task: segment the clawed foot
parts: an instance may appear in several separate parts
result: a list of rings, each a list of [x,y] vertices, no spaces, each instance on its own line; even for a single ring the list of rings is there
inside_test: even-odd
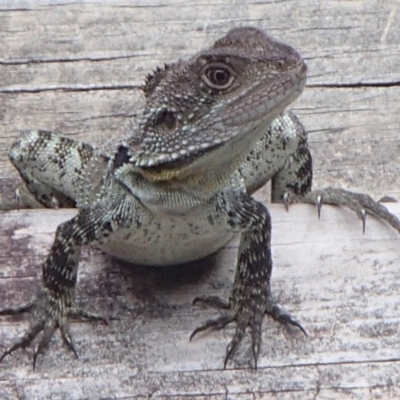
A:
[[[295,203],[308,203],[316,205],[319,219],[320,217],[322,204],[327,204],[347,207],[354,211],[361,220],[362,222],[363,232],[365,234],[367,213],[368,214],[374,215],[389,223],[394,229],[400,233],[400,221],[396,216],[389,212],[385,206],[378,202],[372,199],[369,195],[361,193],[357,193],[342,189],[332,188],[328,188],[323,190],[315,190],[310,192],[303,196],[298,196],[291,193],[285,193],[284,198],[283,198],[286,210],[288,210],[290,204]]]
[[[13,342],[0,356],[0,362],[8,355],[18,349],[26,346],[31,342],[42,332],[34,350],[33,365],[35,371],[37,357],[47,345],[57,328],[59,328],[63,339],[69,349],[78,357],[69,329],[68,317],[86,320],[108,322],[100,315],[88,312],[77,306],[72,304],[64,299],[58,299],[49,294],[47,291],[41,291],[34,300],[15,308],[6,309],[0,310],[0,315],[19,315],[34,310],[34,320],[24,335]]]
[[[252,349],[255,369],[257,369],[257,361],[261,344],[261,331],[263,318],[265,313],[269,315],[277,321],[286,326],[293,326],[299,328],[307,337],[307,334],[303,327],[289,315],[282,312],[279,307],[272,303],[270,299],[264,295],[260,295],[259,289],[254,289],[251,293],[242,293],[239,300],[231,304],[217,296],[198,297],[194,299],[193,304],[202,303],[208,306],[229,310],[217,318],[208,320],[194,330],[190,337],[190,341],[198,333],[209,329],[220,330],[230,323],[236,321],[237,325],[234,336],[227,347],[224,363],[225,370],[227,363],[235,354],[244,336],[246,328],[250,326],[251,332]]]

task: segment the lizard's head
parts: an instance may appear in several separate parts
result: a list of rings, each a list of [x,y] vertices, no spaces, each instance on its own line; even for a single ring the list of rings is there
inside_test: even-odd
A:
[[[291,47],[269,36],[260,29],[248,27],[230,29],[227,35],[216,41],[213,46],[197,54],[187,61],[182,61],[157,69],[153,74],[148,76],[143,89],[146,97],[146,108],[139,120],[139,131],[131,141],[126,142],[127,147],[132,149],[130,161],[145,173],[152,174],[162,180],[190,171],[218,167],[222,164],[237,163],[240,158],[245,156],[252,146],[268,128],[269,123],[300,95],[305,85],[307,68],[300,55]]]

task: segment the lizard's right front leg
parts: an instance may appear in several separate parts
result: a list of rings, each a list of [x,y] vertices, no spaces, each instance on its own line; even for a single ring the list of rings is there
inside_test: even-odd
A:
[[[0,315],[15,315],[34,310],[34,317],[33,322],[25,334],[7,348],[0,357],[0,362],[8,355],[31,342],[41,331],[41,336],[34,350],[33,367],[35,368],[37,356],[47,344],[57,328],[60,329],[63,339],[71,350],[76,353],[69,330],[68,318],[72,317],[93,320],[104,320],[101,316],[85,311],[75,303],[75,291],[79,258],[81,246],[105,238],[115,226],[115,221],[105,217],[101,205],[97,204],[94,208],[81,210],[77,216],[59,225],[55,235],[55,239],[49,254],[42,268],[42,281],[40,289],[33,300],[16,308],[7,308],[0,311]]]
[[[58,207],[75,207],[80,203],[84,203],[84,196],[93,188],[106,167],[108,158],[91,145],[81,142],[46,131],[40,130],[22,131],[9,150],[9,158],[11,162],[18,171],[28,191],[33,197],[20,195],[18,201],[15,205],[0,205],[0,209],[21,208],[31,207],[36,208],[42,206],[49,208]]]
[[[226,197],[221,197],[219,201],[219,212],[227,218],[227,222],[233,232],[241,232],[238,259],[233,288],[229,302],[224,299],[213,296],[197,297],[194,301],[226,310],[223,314],[214,319],[207,320],[193,331],[190,340],[199,332],[209,329],[222,329],[231,322],[236,321],[236,329],[233,337],[227,348],[224,363],[224,369],[227,363],[235,354],[247,328],[250,328],[255,370],[257,367],[257,361],[261,345],[262,325],[264,314],[268,314],[274,319],[284,325],[296,327],[306,334],[304,328],[288,314],[284,313],[273,300],[271,295],[270,282],[272,270],[271,241],[271,218],[268,210],[263,204],[256,201],[246,193],[241,193],[231,197],[229,193]]]

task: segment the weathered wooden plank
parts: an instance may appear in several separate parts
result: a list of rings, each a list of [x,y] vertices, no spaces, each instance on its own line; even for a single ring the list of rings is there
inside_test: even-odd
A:
[[[234,330],[233,324],[222,332],[202,334],[190,343],[187,339],[195,326],[218,312],[191,306],[194,296],[205,294],[228,294],[232,283],[237,249],[237,239],[214,257],[189,265],[169,268],[127,267],[93,250],[84,251],[80,270],[78,296],[89,308],[101,311],[111,319],[108,326],[94,323],[72,323],[72,330],[80,356],[79,360],[74,359],[56,335],[45,354],[41,356],[35,374],[31,369],[31,350],[17,352],[0,363],[0,386],[6,398],[62,398],[66,399],[133,396],[191,396],[195,398],[249,398],[251,392],[259,398],[310,398],[318,393],[337,398],[365,398],[366,393],[383,393],[384,398],[397,398],[400,388],[399,350],[400,300],[398,234],[385,224],[370,217],[366,234],[361,234],[361,224],[350,211],[326,206],[319,221],[312,206],[294,205],[288,214],[280,205],[273,205],[273,251],[275,266],[272,284],[274,294],[281,305],[300,320],[309,333],[308,339],[295,330],[288,332],[269,320],[264,323],[263,345],[257,373],[247,369],[251,355],[247,337],[235,361],[236,369],[221,370],[225,348]],[[0,304],[17,304],[29,298],[38,283],[39,266],[51,244],[54,230],[59,223],[75,214],[73,210],[35,210],[1,213],[0,239],[4,246],[1,257],[0,282]],[[16,334],[21,334],[27,326],[26,322],[10,317],[0,317],[0,343],[9,343]],[[400,216],[400,204],[389,204],[390,209]]]
[[[39,361],[36,374],[30,369],[31,349],[18,352],[0,364],[0,398],[129,398],[220,399],[399,398],[399,310],[398,235],[384,224],[370,220],[366,235],[362,235],[360,225],[349,212],[325,208],[320,222],[311,207],[295,205],[287,215],[279,206],[272,206],[274,222],[274,263],[273,290],[280,303],[303,323],[309,334],[308,340],[295,332],[288,333],[269,320],[264,325],[264,344],[257,373],[243,368],[249,364],[248,339],[235,360],[236,369],[221,370],[225,347],[233,333],[233,325],[223,332],[205,334],[188,343],[188,337],[195,326],[217,312],[190,306],[195,295],[228,293],[232,281],[236,254],[236,241],[211,259],[186,266],[160,270],[124,266],[94,251],[84,251],[77,294],[91,309],[102,310],[111,318],[108,326],[76,323],[71,324],[81,359],[75,361],[56,337]],[[0,2],[0,197],[11,200],[18,178],[7,161],[6,152],[20,129],[35,128],[50,129],[97,144],[126,131],[141,103],[139,88],[144,74],[162,62],[184,57],[205,46],[234,26],[252,24],[263,27],[300,50],[309,64],[309,86],[294,107],[309,130],[311,146],[314,156],[315,186],[335,185],[366,191],[377,196],[390,193],[400,199],[399,150],[400,11],[397,0],[326,1],[322,2],[204,0],[177,1],[157,0],[72,1],[12,0]],[[0,304],[16,304],[27,299],[37,286],[38,268],[49,247],[55,227],[70,212],[58,211],[0,213]],[[9,343],[16,332],[21,334],[28,324],[23,320],[0,317],[0,344]],[[389,205],[396,214],[400,215],[399,205]]]
[[[388,193],[400,196],[400,178],[397,171],[400,117],[398,112],[400,57],[400,15],[396,0],[382,2],[376,0],[350,1],[302,2],[301,7],[294,1],[260,1],[237,3],[230,0],[214,1],[138,1],[88,2],[76,1],[61,2],[31,1],[5,1],[0,4],[0,111],[0,196],[11,196],[17,177],[8,162],[6,152],[20,129],[41,128],[53,130],[98,144],[111,134],[117,135],[129,125],[140,104],[139,86],[145,73],[158,64],[191,54],[224,33],[234,25],[257,24],[300,49],[309,64],[309,87],[295,106],[309,130],[315,161],[316,187],[327,183],[369,191],[377,196]]]

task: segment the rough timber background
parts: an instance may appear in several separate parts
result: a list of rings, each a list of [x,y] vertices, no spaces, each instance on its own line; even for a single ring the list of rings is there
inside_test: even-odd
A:
[[[169,399],[333,399],[400,398],[400,260],[398,235],[383,224],[370,218],[366,235],[361,235],[361,225],[350,212],[326,207],[319,222],[312,207],[298,205],[285,214],[281,206],[273,206],[275,267],[272,287],[279,302],[302,322],[309,333],[308,340],[297,332],[289,333],[268,319],[264,325],[264,343],[257,373],[248,368],[248,339],[227,371],[221,369],[225,349],[235,326],[188,341],[192,329],[215,312],[191,306],[190,301],[199,293],[228,293],[233,277],[237,241],[209,260],[173,269],[158,270],[123,266],[93,251],[84,251],[80,271],[79,294],[82,301],[110,316],[110,325],[72,323],[72,328],[81,359],[75,360],[56,336],[32,373],[30,348],[7,357],[0,366],[0,399],[164,398]],[[315,165],[315,187],[332,185],[366,191],[378,197],[387,194],[400,198],[399,152],[400,148],[400,5],[397,0],[301,1],[168,0],[62,1],[17,1],[0,1],[0,195],[3,202],[11,201],[18,179],[5,154],[20,129],[41,127],[99,144],[122,133],[138,109],[142,76],[161,62],[182,58],[205,46],[234,26],[250,24],[262,27],[301,50],[309,65],[309,86],[294,107],[309,130]],[[40,210],[0,213],[0,305],[16,304],[29,297],[37,283],[40,262],[45,256],[57,224],[74,212],[66,210]],[[5,344],[27,327],[27,321],[0,317],[0,344]],[[400,216],[400,205],[391,205],[391,209]]]

